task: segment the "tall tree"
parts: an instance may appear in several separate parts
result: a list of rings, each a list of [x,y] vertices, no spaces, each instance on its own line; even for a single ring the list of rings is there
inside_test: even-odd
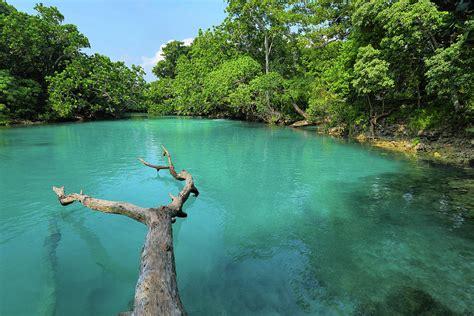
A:
[[[14,77],[17,84],[8,86],[12,89],[23,87],[27,80],[31,80],[41,87],[39,93],[34,93],[34,99],[29,98],[28,110],[18,111],[19,104],[23,101],[16,102],[12,98],[8,98],[5,107],[9,109],[8,112],[11,119],[31,119],[46,118],[45,114],[49,111],[47,100],[47,87],[46,76],[52,75],[57,71],[62,71],[70,61],[81,55],[80,48],[89,47],[88,39],[79,32],[73,24],[63,24],[64,18],[57,8],[44,6],[41,4],[35,5],[36,15],[29,15],[19,11],[2,0],[0,4],[0,69],[6,69],[9,75]],[[26,90],[22,88],[18,91],[9,95],[23,95]],[[27,86],[35,85],[30,81]]]
[[[370,45],[359,49],[357,60],[354,66],[354,78],[352,83],[359,94],[364,95],[367,99],[370,111],[370,115],[369,119],[372,137],[374,137],[377,120],[386,115],[385,108],[384,95],[394,84],[393,80],[390,76],[389,69],[389,63],[382,59],[381,60],[380,51],[375,49]],[[378,114],[373,104],[372,96],[382,101],[382,107]]]
[[[152,72],[159,78],[174,78],[176,75],[176,65],[179,58],[180,57],[189,53],[190,47],[185,45],[185,43],[181,41],[171,41],[165,45],[162,49],[162,54],[163,60],[161,60],[153,67]]]
[[[291,37],[291,21],[288,15],[289,5],[288,1],[276,0],[268,0],[264,1],[254,0],[229,0],[227,10],[228,16],[225,23],[227,30],[240,51],[250,54],[255,59],[263,62],[266,75],[272,70],[272,58],[274,52],[278,49],[277,45],[283,45],[289,41]]]
[[[34,7],[38,14],[34,16],[9,8],[9,13],[0,15],[0,41],[2,45],[0,52],[0,68],[9,69],[12,75],[35,80],[43,84],[45,76],[52,75],[56,71],[64,69],[68,62],[80,55],[80,49],[90,46],[87,38],[77,30],[76,26],[71,24],[63,24],[64,17],[56,7],[49,7],[39,4]]]

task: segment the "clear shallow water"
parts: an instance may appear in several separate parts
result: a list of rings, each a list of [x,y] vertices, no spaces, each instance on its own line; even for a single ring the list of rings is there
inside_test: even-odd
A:
[[[166,118],[153,120],[135,120],[40,126],[0,130],[0,315],[113,315],[130,309],[138,273],[139,254],[147,230],[144,226],[125,217],[97,213],[78,205],[60,207],[50,187],[64,184],[67,192],[80,191],[99,198],[125,200],[145,207],[168,203],[168,192],[177,193],[182,186],[165,173],[160,174],[139,164],[137,156],[156,163],[163,143],[170,149],[178,169],[185,168],[192,173],[201,194],[197,199],[191,198],[185,206],[189,217],[174,224],[175,248],[179,287],[184,304],[191,315],[215,315],[382,314],[415,302],[432,306],[444,314],[446,308],[458,313],[474,311],[474,224],[459,217],[453,210],[464,206],[452,200],[446,184],[454,178],[470,177],[459,170],[431,167],[379,151],[302,131],[240,122]]]

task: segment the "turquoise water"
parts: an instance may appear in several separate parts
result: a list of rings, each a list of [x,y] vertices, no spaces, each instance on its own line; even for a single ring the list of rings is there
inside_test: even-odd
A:
[[[457,313],[474,311],[474,224],[457,215],[464,206],[452,198],[447,184],[454,179],[470,177],[462,171],[415,162],[362,146],[317,135],[311,132],[232,121],[164,118],[152,120],[134,120],[41,126],[0,130],[0,315],[113,315],[130,309],[138,273],[139,255],[146,232],[145,226],[125,217],[95,212],[75,204],[61,208],[51,189],[51,185],[65,185],[66,192],[80,191],[99,198],[123,200],[149,207],[169,202],[168,192],[177,193],[182,186],[165,173],[160,174],[139,164],[137,156],[157,163],[162,143],[168,147],[178,169],[184,168],[192,173],[201,195],[188,201],[185,207],[189,217],[174,224],[175,249],[179,287],[184,304],[191,315],[218,315],[381,314],[415,304],[446,313],[447,309]]]

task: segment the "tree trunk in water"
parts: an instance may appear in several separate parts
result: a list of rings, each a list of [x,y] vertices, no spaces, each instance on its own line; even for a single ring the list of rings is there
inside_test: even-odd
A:
[[[140,276],[136,288],[133,315],[182,315],[186,314],[178,292],[176,276],[173,246],[171,217],[165,212],[158,210],[150,219],[148,226],[148,231],[141,255]]]
[[[143,208],[129,203],[103,200],[90,197],[81,192],[65,195],[64,187],[52,187],[62,205],[66,206],[76,201],[91,209],[108,213],[125,215],[147,225],[148,231],[141,255],[140,270],[139,278],[136,286],[133,311],[122,313],[122,315],[187,315],[180,298],[177,285],[172,233],[172,225],[176,217],[184,217],[188,215],[181,209],[192,192],[196,197],[199,193],[195,186],[191,174],[184,170],[179,173],[176,172],[169,153],[163,146],[163,155],[168,157],[168,166],[158,166],[150,164],[140,159],[143,164],[157,170],[168,169],[171,175],[179,181],[185,181],[185,185],[177,196],[170,195],[172,202],[167,205],[154,208]]]
[[[290,125],[292,127],[298,128],[299,127],[303,127],[311,125],[313,125],[313,123],[306,120],[301,120],[296,122],[295,122]]]

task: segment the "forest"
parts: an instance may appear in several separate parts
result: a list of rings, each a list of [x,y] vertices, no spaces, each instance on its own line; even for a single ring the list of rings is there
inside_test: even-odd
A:
[[[63,23],[64,18],[57,8],[36,5],[36,16],[20,12],[5,2],[0,2],[0,120],[2,125],[25,121],[53,121],[116,118],[127,112],[147,112],[153,115],[180,115],[221,117],[266,122],[274,124],[317,124],[322,128],[339,127],[346,133],[369,131],[373,135],[379,123],[403,121],[412,132],[442,126],[454,126],[462,132],[472,122],[474,110],[474,22],[472,1],[425,0],[417,1],[355,0],[319,1],[273,0],[228,0],[225,21],[211,29],[200,30],[190,46],[178,41],[169,42],[163,49],[164,60],[159,61],[152,70],[158,79],[148,84],[144,79],[144,71],[138,66],[127,67],[124,62],[114,62],[101,54],[87,55],[81,49],[89,47],[88,39],[73,25]]]

